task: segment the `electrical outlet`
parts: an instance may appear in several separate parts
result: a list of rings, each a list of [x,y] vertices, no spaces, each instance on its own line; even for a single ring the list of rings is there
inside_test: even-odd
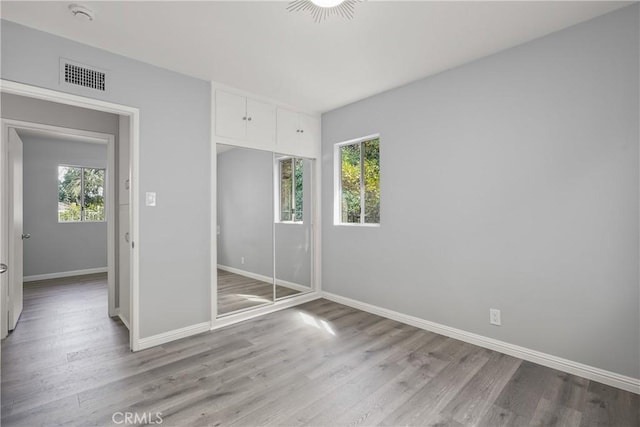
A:
[[[499,326],[501,325],[501,314],[500,310],[496,309],[490,309],[490,324],[496,325]]]
[[[241,257],[241,264],[244,264],[245,262],[245,258],[243,257]]]

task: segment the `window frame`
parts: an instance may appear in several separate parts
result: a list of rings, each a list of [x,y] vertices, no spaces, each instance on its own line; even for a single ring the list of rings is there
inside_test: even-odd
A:
[[[364,143],[376,139],[380,140],[380,134],[378,133],[354,139],[341,142],[334,144],[334,153],[333,157],[334,167],[334,217],[333,226],[376,227],[380,227],[382,222],[374,223],[365,223],[365,207],[364,162],[364,151],[362,147]],[[360,145],[360,222],[356,223],[347,223],[341,221],[342,195],[342,161],[341,148],[350,145]]]
[[[59,186],[59,177],[60,167],[80,169],[80,183],[81,205],[80,220],[68,221],[60,221],[60,213],[57,208],[59,201],[56,204],[56,215],[58,224],[68,224],[91,223],[107,223],[107,183],[108,185],[107,171],[107,167],[96,167],[75,165],[60,163],[57,169],[58,175],[57,180]],[[89,220],[85,219],[85,180],[84,173],[85,169],[101,170],[104,171],[103,184],[104,215],[104,220]]]
[[[292,178],[292,194],[291,198],[292,208],[292,217],[295,218],[296,194],[296,189],[295,168],[298,161],[304,162],[303,158],[291,155],[287,155],[275,158],[277,173],[275,180],[275,214],[275,223],[284,224],[304,224],[304,194],[303,196],[302,205],[303,207],[301,219],[300,221],[292,220],[282,220],[281,217],[282,210],[281,199],[282,171],[282,162],[288,160],[293,160],[291,172]],[[303,187],[304,185],[304,179],[303,181]]]

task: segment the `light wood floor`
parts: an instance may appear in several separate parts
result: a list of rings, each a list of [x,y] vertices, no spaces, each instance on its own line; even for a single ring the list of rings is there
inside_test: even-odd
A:
[[[128,332],[120,322],[106,318],[106,280],[95,276],[68,283],[61,281],[25,286],[25,310],[17,330],[2,343],[2,426],[112,425],[113,412],[162,413],[164,426],[215,426],[302,425],[323,426],[476,425],[489,426],[512,425],[638,426],[638,396],[633,394],[365,313],[322,299],[218,330],[135,353],[127,349]]]
[[[218,314],[225,314],[273,302],[273,284],[267,282],[261,281],[218,269]],[[299,291],[289,288],[277,285],[276,288],[276,298],[282,298],[300,293]]]

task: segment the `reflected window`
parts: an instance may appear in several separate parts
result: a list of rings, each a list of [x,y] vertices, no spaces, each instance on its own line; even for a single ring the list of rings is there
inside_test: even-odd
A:
[[[282,158],[278,160],[278,164],[279,206],[278,213],[280,222],[303,222],[303,174],[304,168],[303,159],[290,157],[291,158]]]

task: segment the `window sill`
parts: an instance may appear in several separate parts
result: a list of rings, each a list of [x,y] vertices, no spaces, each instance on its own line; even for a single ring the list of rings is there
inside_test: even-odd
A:
[[[107,223],[107,221],[105,220],[102,220],[98,221],[58,221],[58,224],[83,224],[87,223],[91,224],[102,223]]]
[[[375,228],[379,228],[381,224],[377,223],[335,223],[332,225],[337,226],[354,227]]]

